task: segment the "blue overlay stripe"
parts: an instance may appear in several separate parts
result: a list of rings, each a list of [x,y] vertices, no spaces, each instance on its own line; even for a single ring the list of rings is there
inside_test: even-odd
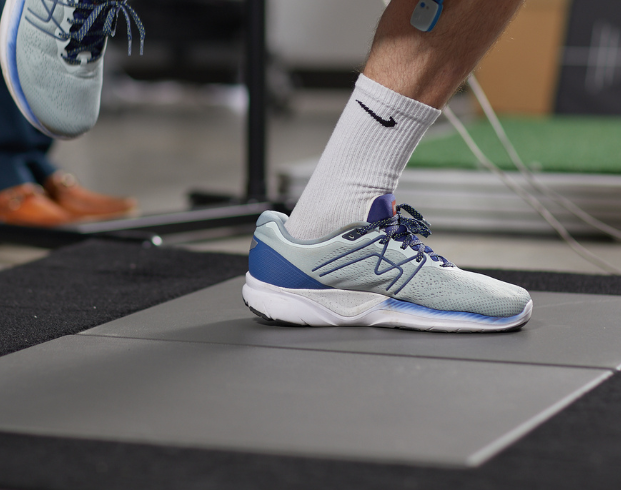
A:
[[[249,251],[249,272],[256,279],[275,286],[291,289],[332,289],[332,288],[317,281],[295,266],[276,251],[254,236],[257,245]]]
[[[509,324],[517,320],[521,314],[510,317],[492,317],[474,313],[439,310],[434,309],[408,302],[391,298],[379,305],[378,309],[386,310],[405,313],[417,314],[429,318],[445,319],[467,321],[475,322],[480,324],[497,325]]]

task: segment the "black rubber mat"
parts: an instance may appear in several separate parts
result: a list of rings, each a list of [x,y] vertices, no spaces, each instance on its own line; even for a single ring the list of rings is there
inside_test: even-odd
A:
[[[530,291],[540,291],[570,293],[590,294],[621,295],[621,276],[611,275],[599,275],[564,273],[523,271],[513,270],[471,269],[475,271],[508,282],[519,285]]]
[[[617,489],[621,484],[621,376],[617,375],[585,396],[482,467],[470,470],[456,470],[408,466],[385,465],[148,445],[0,433],[0,489],[135,490],[179,489],[284,490],[337,489],[341,490],[470,489]],[[144,249],[137,245],[93,241],[57,250],[44,259],[0,273],[0,352],[5,354],[65,335],[75,333],[242,274],[246,271],[246,257],[222,254],[203,254],[170,249]],[[621,277],[514,271],[481,271],[495,277],[522,285],[532,290],[621,295]]]
[[[197,253],[175,249],[144,248],[139,244],[92,240],[53,251],[47,258],[0,272],[0,356],[66,335],[76,333],[243,274],[247,271],[247,258],[237,255]]]

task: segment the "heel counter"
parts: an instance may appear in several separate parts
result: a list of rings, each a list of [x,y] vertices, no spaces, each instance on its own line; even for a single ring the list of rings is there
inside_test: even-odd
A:
[[[295,266],[276,251],[264,243],[254,235],[249,256],[249,272],[255,279],[275,286],[293,289],[331,289],[330,287],[322,284],[306,274]]]

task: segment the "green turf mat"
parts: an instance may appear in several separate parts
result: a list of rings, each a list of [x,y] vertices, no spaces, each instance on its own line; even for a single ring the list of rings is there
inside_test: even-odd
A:
[[[525,163],[534,169],[550,172],[602,173],[621,174],[621,117],[596,117],[557,116],[548,118],[520,117],[504,117],[501,121],[510,139]],[[421,143],[408,164],[409,168],[478,168],[478,163],[457,132],[443,137],[429,138]],[[467,126],[473,138],[489,158],[503,169],[511,170],[515,168],[495,135],[494,131],[487,121],[480,120]]]

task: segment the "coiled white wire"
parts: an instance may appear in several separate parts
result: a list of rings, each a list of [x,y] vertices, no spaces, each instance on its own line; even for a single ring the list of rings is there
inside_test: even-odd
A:
[[[511,142],[490,103],[485,93],[474,75],[470,75],[468,83],[495,132],[513,163],[524,176],[529,184],[535,189],[563,207],[569,211],[584,222],[618,240],[621,240],[621,231],[618,230],[602,222],[584,211],[568,199],[560,195],[552,189],[537,181],[531,170],[525,165]]]
[[[571,248],[575,252],[583,258],[609,274],[621,274],[621,269],[594,254],[578,243],[567,230],[539,200],[513,180],[502,170],[490,160],[486,156],[475,142],[463,124],[448,105],[444,110],[444,114],[459,134],[480,163],[484,167],[493,173],[508,187],[538,212],[543,218]],[[516,166],[525,176],[531,186],[560,204],[584,221],[616,238],[621,239],[621,232],[603,223],[582,210],[573,203],[537,181],[532,173],[523,163],[507,136],[492,107],[476,79],[472,76],[468,83],[473,87],[473,91],[500,140]]]

